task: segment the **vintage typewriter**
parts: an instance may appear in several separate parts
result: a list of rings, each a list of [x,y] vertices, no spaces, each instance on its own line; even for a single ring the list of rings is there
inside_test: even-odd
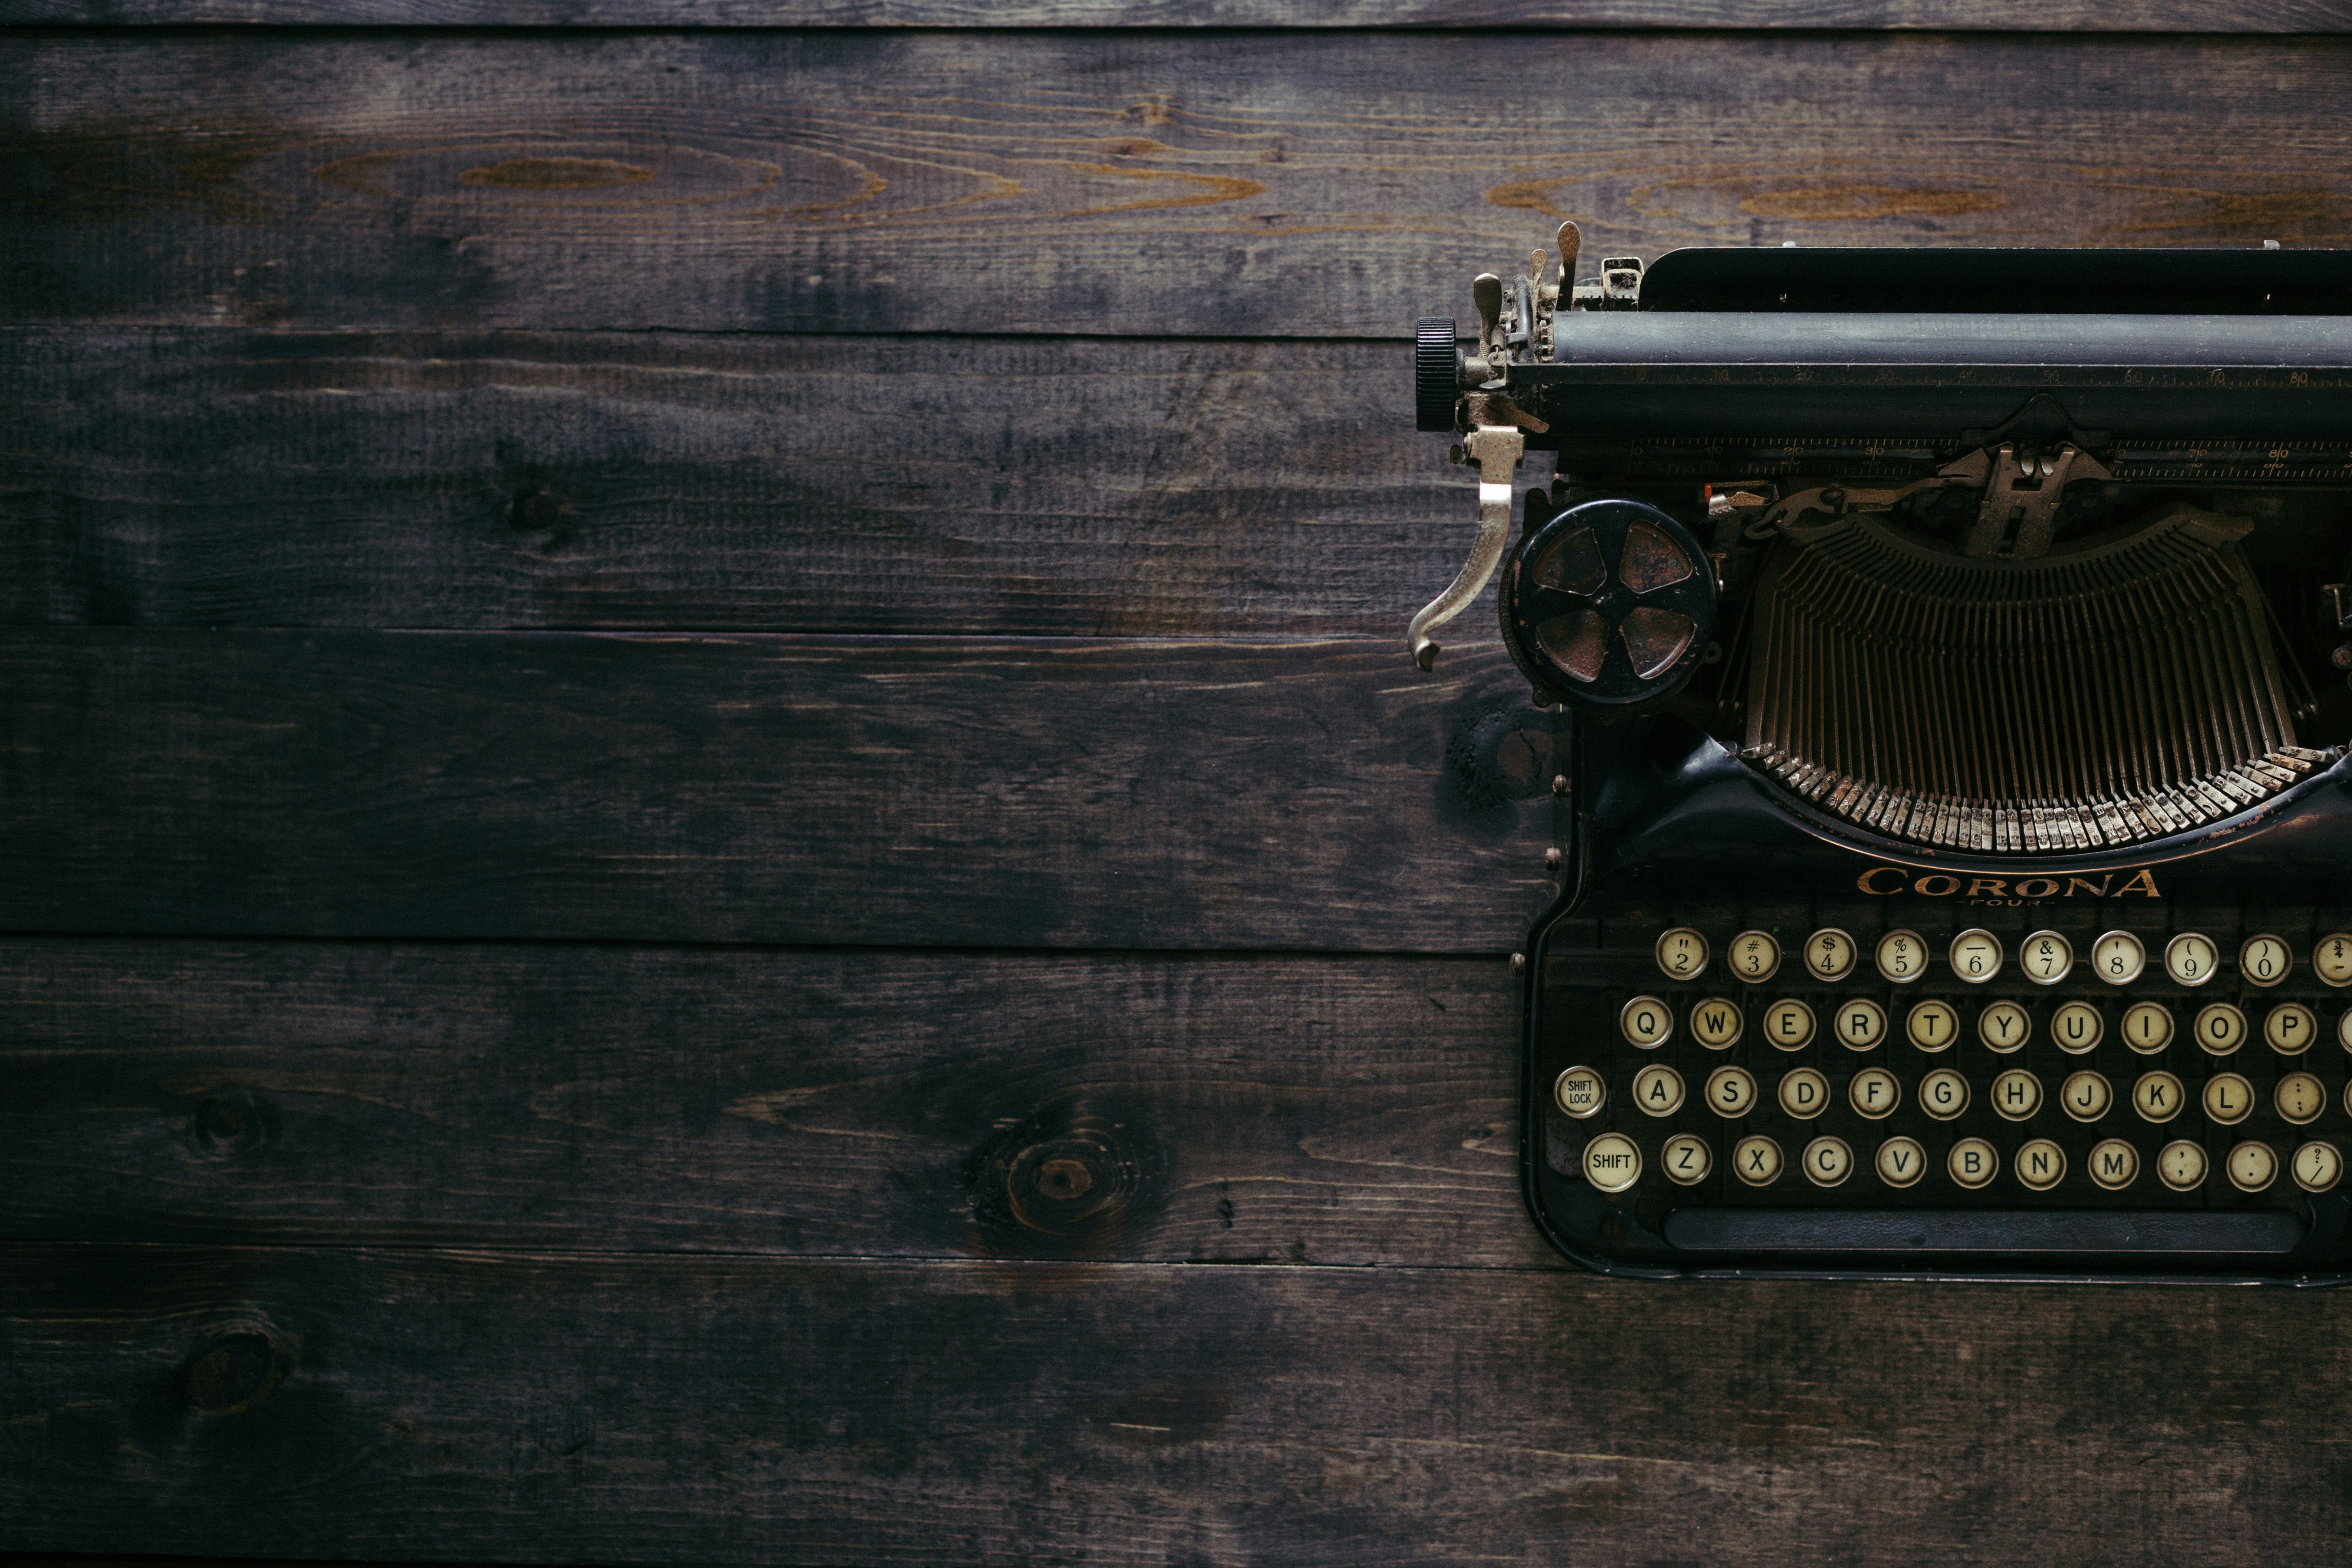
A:
[[[1555,782],[1563,890],[1526,950],[1524,1183],[1538,1223],[1568,1256],[1607,1273],[2121,1278],[2320,1282],[2352,1278],[2352,252],[1694,249],[1609,261],[1580,283],[1572,224],[1517,278],[1477,277],[1475,338],[1434,317],[1418,328],[1416,419],[1479,474],[1479,534],[1460,578],[1411,624],[1412,657],[1433,668],[1433,634],[1498,574],[1501,630],[1539,706],[1563,708],[1567,762]],[[1556,479],[1523,462],[1556,451]]]

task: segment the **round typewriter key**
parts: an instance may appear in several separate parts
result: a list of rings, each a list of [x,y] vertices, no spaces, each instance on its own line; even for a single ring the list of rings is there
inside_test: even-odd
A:
[[[2099,1142],[2089,1152],[2087,1165],[2094,1183],[2104,1189],[2116,1192],[2128,1186],[2136,1177],[2137,1169],[2137,1152],[2130,1142],[2111,1138]]]
[[[2061,1087],[2060,1103],[2066,1115],[2076,1121],[2090,1122],[2101,1120],[2110,1108],[2113,1095],[2108,1081],[2102,1074],[2092,1071],[2079,1071],[2069,1076]]]
[[[1708,943],[1702,935],[1689,928],[1675,928],[1662,933],[1655,945],[1655,958],[1660,970],[1671,978],[1681,980],[1695,979],[1706,970],[1709,956]]]
[[[1993,1108],[2005,1121],[2021,1121],[2028,1120],[2041,1108],[2042,1091],[2037,1077],[2023,1069],[2011,1069],[2000,1074],[1994,1079],[1990,1091]]]
[[[1843,1140],[1830,1135],[1814,1139],[1806,1148],[1801,1162],[1805,1175],[1816,1185],[1826,1188],[1841,1184],[1851,1173],[1853,1162],[1851,1147]]]
[[[1672,1031],[1672,1012],[1659,998],[1638,994],[1627,1002],[1620,1012],[1621,1031],[1631,1045],[1645,1049],[1655,1048],[1668,1038]]]
[[[1743,1030],[1744,1021],[1739,1008],[1729,1001],[1710,997],[1693,1005],[1689,1020],[1692,1036],[1703,1046],[1712,1049],[1724,1049],[1736,1043]]]
[[[1667,1140],[1661,1152],[1661,1167],[1669,1179],[1677,1184],[1691,1185],[1704,1180],[1711,1170],[1712,1158],[1710,1147],[1702,1140],[1691,1134],[1680,1134]]]
[[[2201,1095],[2201,1102],[2209,1120],[2222,1125],[2232,1125],[2244,1120],[2253,1107],[2253,1092],[2251,1083],[2242,1076],[2232,1073],[2220,1073],[2206,1081]]]
[[[1980,1138],[1970,1137],[1961,1140],[1953,1146],[1948,1156],[1948,1172],[1956,1183],[1966,1189],[1980,1188],[1995,1178],[2000,1165],[1998,1153],[1988,1142]]]
[[[2003,958],[2001,944],[1992,933],[1979,929],[1970,929],[1960,933],[1952,940],[1948,952],[1948,960],[1957,977],[1969,984],[1981,984],[1993,978],[2000,971]]]
[[[1919,1087],[1920,1108],[1932,1118],[1941,1121],[1948,1121],[1961,1114],[1969,1103],[1970,1092],[1967,1079],[1958,1072],[1949,1069],[1938,1069],[1924,1077]]]
[[[1808,939],[1804,952],[1806,968],[1815,978],[1827,982],[1842,981],[1852,971],[1856,961],[1857,952],[1854,941],[1846,931],[1836,928],[1826,928],[1816,931]]]
[[[2047,930],[2032,933],[2026,939],[2020,954],[2020,969],[2031,982],[2044,985],[2055,984],[2063,980],[2071,970],[2074,960],[2071,943],[2063,934]]]
[[[2096,1006],[2082,1002],[2070,1002],[2061,1005],[2052,1017],[2052,1037],[2058,1048],[2070,1054],[2082,1054],[2093,1048],[2101,1041],[2104,1026],[2102,1016]]]
[[[2326,1109],[2327,1093],[2319,1079],[2308,1073],[2297,1072],[2283,1077],[2274,1088],[2273,1101],[2275,1111],[2284,1121],[2299,1125],[2312,1121]]]
[[[1779,1145],[1769,1137],[1759,1134],[1743,1139],[1733,1150],[1734,1172],[1742,1182],[1752,1186],[1766,1186],[1775,1181],[1780,1173],[1781,1156]]]
[[[2153,1054],[2165,1048],[2172,1037],[2174,1026],[2170,1011],[2160,1004],[2143,1002],[2132,1005],[2123,1015],[2120,1037],[2134,1050],[2143,1054]]]
[[[1756,1079],[1747,1069],[1727,1066],[1712,1072],[1706,1081],[1704,1091],[1708,1105],[1721,1116],[1730,1118],[1745,1114],[1755,1103],[1759,1092]]]
[[[2352,984],[2352,933],[2336,932],[2321,939],[2314,951],[2314,967],[2320,979],[2329,985],[2338,987]]]
[[[1883,935],[1876,945],[1875,959],[1880,974],[1889,981],[1900,984],[1915,981],[1925,973],[1928,953],[1925,941],[1915,931],[1897,929]]]
[[[1779,942],[1768,932],[1751,930],[1740,933],[1733,939],[1727,955],[1728,967],[1738,979],[1750,983],[1760,983],[1772,977],[1780,966],[1781,956]]]
[[[1890,1187],[1908,1188],[1918,1181],[1926,1167],[1927,1154],[1923,1146],[1912,1138],[1898,1136],[1886,1141],[1879,1147],[1874,1161],[1874,1167],[1881,1180]]]
[[[1780,1081],[1777,1097],[1781,1109],[1793,1119],[1809,1120],[1821,1114],[1829,1105],[1830,1086],[1824,1075],[1813,1068],[1799,1068],[1787,1073]]]
[[[1870,1068],[1858,1072],[1849,1083],[1849,1103],[1856,1113],[1868,1120],[1880,1120],[1893,1112],[1900,1103],[1900,1081],[1890,1072],[1883,1068]]]
[[[2207,1173],[2208,1164],[2206,1153],[2200,1145],[2188,1141],[2177,1141],[2166,1145],[2158,1156],[2157,1166],[2158,1174],[2165,1185],[2176,1191],[2189,1192],[2202,1184]]]
[[[2014,1052],[2025,1044],[2031,1031],[2031,1019],[2024,1008],[2014,1002],[2000,1001],[1989,1005],[1979,1016],[1978,1028],[1979,1038],[1989,1049],[2003,1054]]]
[[[2169,1072],[2157,1071],[2143,1075],[2135,1084],[2133,1097],[2134,1108],[2144,1121],[2158,1123],[2169,1121],[2179,1112],[2185,1103],[2185,1087],[2180,1079]]]
[[[2198,1012],[2192,1025],[2192,1036],[2199,1046],[2210,1055],[2226,1056],[2235,1053],[2243,1043],[2248,1029],[2243,1014],[2231,1004],[2219,1002],[2207,1005]]]
[[[1568,1068],[1556,1079],[1554,1095],[1556,1103],[1564,1113],[1574,1119],[1587,1119],[1598,1113],[1605,1104],[1606,1089],[1601,1075],[1591,1068],[1579,1066]]]
[[[1601,1193],[1618,1193],[1633,1186],[1641,1174],[1642,1160],[1638,1147],[1624,1135],[1609,1131],[1594,1138],[1584,1147],[1583,1166],[1587,1179]]]
[[[1840,1005],[1834,1015],[1834,1030],[1840,1041],[1851,1050],[1863,1051],[1874,1047],[1885,1036],[1887,1022],[1885,1011],[1875,1002],[1858,998]]]
[[[1656,1117],[1668,1116],[1681,1108],[1685,1096],[1685,1085],[1680,1074],[1673,1068],[1660,1064],[1653,1064],[1641,1069],[1634,1079],[1632,1092],[1633,1104],[1647,1114]]]
[[[1958,1016],[1951,1005],[1939,1001],[1930,1000],[1917,1003],[1906,1017],[1906,1035],[1913,1044],[1924,1051],[1939,1052],[1948,1047],[1958,1032]]]
[[[1785,999],[1773,1003],[1764,1016],[1765,1037],[1775,1047],[1785,1051],[1800,1049],[1811,1041],[1815,1028],[1814,1015],[1808,1005],[1800,1000]]]
[[[2111,984],[2121,985],[2131,984],[2140,978],[2145,963],[2145,949],[2139,939],[2128,931],[2112,931],[2099,937],[2092,951],[2091,967],[2100,979]]]
[[[2341,1180],[2342,1162],[2339,1152],[2332,1144],[2325,1142],[2307,1142],[2297,1149],[2291,1162],[2291,1173],[2296,1184],[2307,1192],[2319,1193],[2330,1190]]]
[[[2226,1160],[2225,1168],[2231,1183],[2243,1192],[2254,1193],[2267,1189],[2276,1178],[2278,1163],[2275,1153],[2266,1142],[2248,1142],[2237,1144],[2231,1151]]]
[[[2219,969],[2219,953],[2213,942],[2202,933],[2184,932],[2172,938],[2165,949],[2165,965],[2168,975],[2180,985],[2194,987],[2206,984]]]
[[[2317,1019],[2310,1008],[2299,1003],[2285,1003],[2273,1007],[2265,1017],[2263,1028],[2264,1039],[2273,1051],[2283,1055],[2299,1055],[2306,1051],[2318,1034]]]
[[[2292,968],[2292,953],[2286,943],[2275,935],[2260,934],[2246,939],[2239,952],[2240,976],[2246,984],[2267,988],[2282,982]]]
[[[2347,1010],[2339,1022],[2338,1029],[2339,1042],[2347,1050],[2352,1050],[2352,1010]]]
[[[2046,1191],[2063,1180],[2066,1167],[2065,1156],[2059,1145],[2048,1139],[2034,1139],[2022,1145],[2016,1156],[2016,1173],[2021,1183],[2034,1191]]]

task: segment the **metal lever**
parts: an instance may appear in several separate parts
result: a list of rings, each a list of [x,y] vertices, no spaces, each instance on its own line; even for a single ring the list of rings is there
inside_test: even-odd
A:
[[[1464,438],[1463,447],[1480,469],[1478,532],[1467,560],[1451,585],[1413,616],[1409,626],[1408,645],[1417,667],[1425,671],[1433,669],[1439,648],[1430,632],[1455,616],[1477,597],[1497,569],[1506,547],[1513,508],[1513,475],[1526,449],[1525,436],[1517,426],[1480,423]],[[1474,416],[1482,417],[1489,411],[1482,399],[1474,404]],[[1509,409],[1507,399],[1493,399],[1505,405],[1497,413]]]

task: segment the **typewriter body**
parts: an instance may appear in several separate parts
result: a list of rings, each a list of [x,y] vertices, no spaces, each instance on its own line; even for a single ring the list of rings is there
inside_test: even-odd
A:
[[[1416,363],[1417,418],[1480,473],[1477,545],[1459,579],[1412,621],[1411,653],[1432,668],[1435,631],[1496,578],[1502,633],[1540,706],[1568,710],[1570,761],[1555,782],[1563,890],[1526,949],[1523,1178],[1537,1222],[1568,1256],[1607,1273],[2335,1281],[2352,1277],[2352,252],[1696,250],[1607,263],[1581,285],[1569,225],[1555,281],[1540,251],[1519,278],[1476,279],[1477,335],[1424,318]],[[1550,483],[1521,479],[1528,452],[1559,453]]]

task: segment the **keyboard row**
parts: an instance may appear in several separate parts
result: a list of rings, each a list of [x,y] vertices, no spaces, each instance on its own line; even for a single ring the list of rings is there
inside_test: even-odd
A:
[[[1943,955],[1953,977],[1969,984],[1986,984],[2002,973],[2010,957],[2000,938],[1985,929],[1969,929],[1951,938]],[[2221,949],[2212,937],[2189,931],[2171,937],[2162,952],[2164,975],[2184,987],[2203,986],[2222,972]],[[1929,941],[1911,929],[1885,931],[1872,946],[1877,974],[1892,984],[1909,984],[1927,976],[1934,959]],[[2091,944],[2086,972],[2114,986],[2140,981],[2149,960],[2144,942],[2132,931],[2108,931]],[[2288,941],[2265,933],[2247,937],[2239,946],[2235,971],[2243,984],[2267,988],[2284,983],[2293,973],[2298,959]],[[2026,936],[2016,956],[2018,971],[2030,982],[2053,986],[2068,979],[2077,962],[2071,940],[2061,932],[2044,930]],[[1854,937],[1840,928],[1823,928],[1807,936],[1801,951],[1804,970],[1824,984],[1843,981],[1857,969],[1862,949]],[[1678,927],[1662,932],[1654,947],[1657,967],[1673,981],[1694,982],[1706,973],[1715,957],[1708,938],[1693,928]],[[1779,939],[1768,931],[1749,929],[1731,938],[1723,965],[1732,979],[1761,984],[1779,973],[1784,958]],[[2330,986],[2352,985],[2352,932],[2336,932],[2320,939],[2310,956],[2315,975]]]
[[[1619,1029],[1629,1045],[1654,1050],[1671,1040],[1679,1023],[1697,1044],[1714,1050],[1728,1049],[1748,1032],[1748,1013],[1739,1004],[1724,997],[1700,998],[1683,1014],[1659,997],[1638,994],[1619,1008]],[[2300,1002],[2283,1002],[2263,1011],[2259,1033],[2263,1042],[2281,1056],[2300,1056],[2330,1032],[2346,1049],[2352,1052],[2352,1008],[2329,1026],[2314,1008]],[[2189,1037],[2210,1056],[2226,1057],[2238,1051],[2255,1033],[2247,1013],[2234,1003],[2217,1001],[2201,1005],[2189,1021]],[[1873,1049],[1889,1036],[1890,1012],[1874,1000],[1852,997],[1829,1009],[1826,1036],[1854,1052]],[[1792,1052],[1810,1045],[1825,1028],[1813,1005],[1800,998],[1783,997],[1760,1010],[1759,1037],[1777,1048]],[[1925,999],[1903,1011],[1903,1037],[1922,1050],[1940,1053],[1961,1038],[1966,1026],[1959,1008],[1945,999]],[[1999,999],[1984,1006],[1974,1018],[1974,1035],[1987,1048],[2007,1055],[2030,1044],[2035,1032],[2033,1016],[2021,1003]],[[2047,1026],[2048,1039],[2063,1050],[2078,1055],[2095,1048],[2106,1036],[2106,1017],[2095,1003],[2070,1000],[2052,1010]],[[2122,1042],[2143,1055],[2163,1052],[2175,1039],[2177,1018],[2170,1005],[2144,1000],[2124,1009],[2116,1032]]]
[[[2071,1174],[2067,1154],[2046,1138],[2029,1141],[2004,1157],[1990,1141],[1976,1136],[1958,1139],[1937,1163],[1918,1140],[1898,1135],[1885,1140],[1870,1156],[1869,1168],[1880,1184],[1898,1191],[1915,1186],[1940,1163],[1944,1177],[1967,1191],[1986,1189],[2005,1173],[2037,1194],[2057,1189]],[[1640,1142],[1622,1132],[1594,1136],[1584,1147],[1580,1165],[1587,1180],[1601,1193],[1622,1193],[1638,1183],[1647,1163]],[[2141,1154],[2130,1142],[2111,1138],[2089,1149],[2079,1177],[2109,1193],[2127,1190],[2141,1177]],[[1823,1135],[1808,1142],[1796,1157],[1797,1169],[1816,1188],[1838,1188],[1856,1173],[1857,1152],[1843,1139]],[[2221,1163],[2229,1184],[2246,1194],[2267,1191],[2280,1177],[2282,1163],[2271,1144],[2252,1140],[2233,1145]],[[1783,1177],[1787,1161],[1778,1141],[1757,1133],[1738,1140],[1728,1151],[1731,1173],[1748,1187],[1770,1187]],[[1657,1168],[1676,1185],[1696,1185],[1715,1173],[1715,1152],[1705,1138],[1679,1132],[1657,1146]],[[2193,1192],[2207,1181],[2211,1162],[2203,1145],[2183,1139],[2165,1144],[2152,1161],[2157,1180],[2175,1193]],[[2306,1193],[2328,1192],[2343,1178],[2343,1157],[2333,1143],[2313,1141],[2297,1146],[2284,1164],[2290,1179]]]
[[[1626,1089],[1626,1104],[1654,1118],[1670,1117],[1684,1109],[1689,1091],[1682,1072],[1662,1062],[1639,1068]],[[2188,1108],[2193,1099],[2189,1086],[2171,1071],[2155,1070],[2141,1075],[2130,1085],[2126,1098],[2133,1112],[2147,1123],[2168,1123]],[[2252,1113],[2261,1097],[2251,1079],[2225,1071],[2206,1079],[2192,1096],[2208,1121],[2220,1127],[2239,1124]],[[2070,1074],[2057,1087],[2053,1106],[2076,1122],[2097,1123],[2117,1107],[2117,1088],[2105,1074],[2086,1069]],[[1698,1102],[1726,1119],[1746,1116],[1758,1108],[1763,1090],[1758,1076],[1745,1068],[1727,1065],[1709,1072],[1699,1090]],[[1774,1101],[1784,1113],[1798,1120],[1813,1120],[1831,1109],[1835,1098],[1829,1077],[1814,1068],[1798,1067],[1781,1075],[1773,1088]],[[1576,1121],[1591,1120],[1609,1106],[1612,1093],[1603,1073],[1591,1066],[1573,1066],[1554,1079],[1553,1101],[1562,1113]],[[2046,1093],[2040,1077],[2025,1069],[2011,1069],[1992,1078],[1986,1089],[1987,1104],[2004,1120],[2022,1122],[2043,1111]],[[1882,1120],[1895,1113],[1906,1100],[1903,1081],[1887,1068],[1865,1068],[1848,1079],[1844,1099],[1853,1112],[1867,1120]],[[1952,1121],[1969,1110],[1976,1089],[1963,1074],[1945,1068],[1928,1072],[1911,1089],[1921,1112],[1937,1121]],[[2297,1071],[2280,1078],[2271,1089],[2271,1107],[2281,1119],[2294,1125],[2309,1124],[2327,1110],[2331,1097],[2319,1078]],[[2352,1084],[2342,1096],[2345,1112],[2352,1117]]]

